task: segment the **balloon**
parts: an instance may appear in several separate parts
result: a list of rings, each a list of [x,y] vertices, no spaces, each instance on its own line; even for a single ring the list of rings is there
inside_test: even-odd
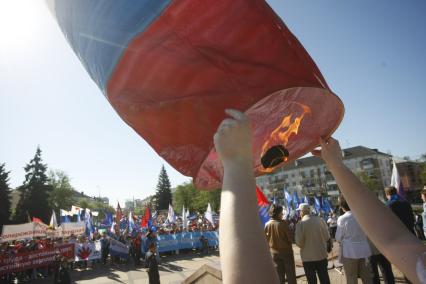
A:
[[[92,78],[121,118],[152,146],[155,151],[182,174],[193,177],[197,188],[211,189],[220,187],[223,171],[213,146],[213,136],[218,126],[225,116],[224,109],[231,108],[244,111],[252,121],[254,137],[253,155],[254,159],[253,169],[258,176],[289,163],[317,146],[320,137],[328,137],[338,126],[343,118],[344,108],[339,98],[333,94],[316,65],[303,47],[264,0],[188,0],[184,1],[160,0],[119,1],[49,0],[49,6],[69,43]]]

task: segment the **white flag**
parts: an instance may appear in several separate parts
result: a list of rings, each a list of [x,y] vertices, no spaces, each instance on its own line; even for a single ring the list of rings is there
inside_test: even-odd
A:
[[[213,215],[210,203],[208,203],[208,205],[207,209],[205,213],[205,219],[206,219],[210,222],[212,226],[214,226]]]
[[[71,208],[71,213],[74,215],[79,215],[83,209],[79,207],[73,205]]]
[[[185,208],[183,205],[182,214],[182,228],[187,228],[187,218]]]
[[[391,180],[391,186],[395,187],[399,196],[404,197],[404,192],[401,181],[396,164],[394,160],[393,161],[393,166]]]
[[[53,211],[55,210],[52,210],[52,214],[49,226],[53,228],[54,229],[56,229],[58,226],[55,212]]]
[[[170,223],[176,223],[175,213],[174,212],[173,208],[171,204],[169,204],[168,216],[167,219],[169,222]]]
[[[69,211],[61,209],[60,210],[60,216],[73,216],[73,214]]]

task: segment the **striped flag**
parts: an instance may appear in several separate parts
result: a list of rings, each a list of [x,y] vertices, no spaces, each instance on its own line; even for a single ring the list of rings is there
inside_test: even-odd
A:
[[[256,186],[256,193],[258,206],[259,212],[259,216],[262,223],[264,225],[267,223],[270,218],[268,213],[269,203],[269,202],[262,192],[259,188],[260,187]]]

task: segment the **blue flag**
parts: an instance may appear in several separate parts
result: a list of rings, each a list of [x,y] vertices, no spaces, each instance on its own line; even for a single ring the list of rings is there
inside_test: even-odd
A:
[[[271,202],[275,205],[277,205],[277,201],[275,195],[273,198],[273,202]]]
[[[293,199],[290,193],[284,188],[284,195],[286,202],[288,210],[292,209],[292,203],[291,203]]]
[[[327,197],[323,197],[322,204],[323,202],[323,209],[325,213],[329,214],[332,210],[330,203]]]
[[[315,196],[314,199],[314,207],[318,215],[320,213],[321,209],[321,204],[319,199]]]
[[[297,191],[296,189],[293,193],[293,204],[295,208],[298,208],[299,204],[301,203],[298,195]]]

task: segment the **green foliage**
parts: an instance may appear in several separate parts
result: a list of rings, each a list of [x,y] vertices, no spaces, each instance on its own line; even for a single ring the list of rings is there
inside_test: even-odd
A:
[[[420,174],[420,178],[422,183],[425,184],[426,184],[426,153],[421,155],[421,160],[423,161],[422,170]]]
[[[169,205],[173,202],[172,201],[171,186],[169,178],[165,169],[163,165],[160,172],[160,173],[158,182],[156,190],[156,202],[157,210],[167,210]]]
[[[182,207],[185,206],[185,208],[189,209],[190,212],[194,212],[195,210],[193,203],[193,198],[197,195],[197,191],[192,183],[185,183],[181,185],[178,185],[176,190],[173,194],[173,204],[174,208],[177,212],[181,213]]]
[[[200,191],[195,189],[193,183],[185,183],[178,186],[176,191],[174,192],[173,197],[174,202],[173,204],[175,211],[180,213],[183,207],[188,208],[190,212],[199,212],[203,213],[207,208],[208,203],[210,203],[213,211],[218,212],[220,208],[220,200],[221,190],[205,191]]]
[[[0,232],[1,230],[3,225],[9,223],[11,212],[10,190],[9,183],[8,185],[9,179],[9,174],[10,172],[5,171],[5,164],[0,164]]]
[[[49,221],[51,213],[51,207],[49,206],[48,199],[51,187],[48,183],[48,179],[46,174],[47,166],[42,163],[41,152],[40,148],[37,147],[36,153],[33,159],[24,167],[25,173],[26,171],[24,184],[18,188],[20,194],[20,198],[16,210],[14,217],[14,221],[17,223],[23,223],[28,221],[28,217],[35,217],[39,218],[46,223]]]
[[[74,197],[73,199],[74,191],[72,186],[71,186],[69,177],[62,171],[50,171],[49,174],[49,182],[48,182],[52,189],[49,195],[49,203],[50,207],[54,209],[57,214],[59,214],[59,209],[69,210],[69,209],[74,203]]]
[[[361,172],[357,174],[362,183],[370,190],[380,194],[383,190],[383,187],[380,181],[374,176],[372,176],[368,174],[365,172]]]

